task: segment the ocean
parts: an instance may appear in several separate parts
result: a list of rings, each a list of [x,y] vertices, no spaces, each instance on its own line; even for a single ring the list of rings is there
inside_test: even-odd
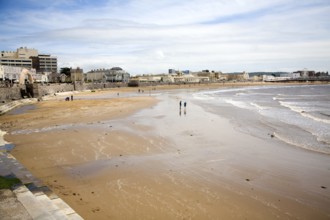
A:
[[[193,100],[208,111],[226,118],[229,118],[237,130],[264,139],[275,138],[290,145],[321,153],[330,154],[330,85],[289,85],[277,86],[259,86],[235,88],[226,88],[215,90],[198,92],[194,94]]]

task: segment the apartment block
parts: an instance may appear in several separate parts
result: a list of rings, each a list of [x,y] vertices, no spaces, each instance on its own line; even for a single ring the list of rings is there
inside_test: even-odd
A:
[[[51,73],[56,73],[57,71],[57,58],[48,54],[40,54],[39,55],[38,50],[25,47],[21,47],[14,51],[1,51],[0,61],[0,65],[9,66],[21,67],[29,69],[33,68],[37,70],[38,73],[47,72]]]
[[[37,56],[33,56],[31,57],[32,61],[32,67],[36,69],[38,73],[39,72],[44,72],[57,73],[57,57],[52,56],[48,54],[40,54]]]

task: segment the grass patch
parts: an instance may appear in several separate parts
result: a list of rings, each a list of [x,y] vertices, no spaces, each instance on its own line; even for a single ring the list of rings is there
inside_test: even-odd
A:
[[[8,178],[1,176],[0,177],[0,189],[8,189],[13,188],[11,187],[17,184],[19,184],[22,182],[19,179],[15,178]]]

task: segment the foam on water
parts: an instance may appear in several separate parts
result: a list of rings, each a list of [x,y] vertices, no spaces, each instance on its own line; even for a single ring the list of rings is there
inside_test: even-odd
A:
[[[200,102],[213,112],[229,118],[237,125],[239,130],[249,133],[252,135],[261,137],[266,132],[275,134],[278,139],[288,144],[315,151],[330,154],[330,98],[328,94],[330,94],[330,85],[299,85],[297,86],[265,86],[237,88],[228,88],[216,91],[209,91],[197,94],[199,103]],[[212,97],[212,102],[209,101],[208,97]]]
[[[238,101],[230,99],[225,99],[225,102],[231,104],[236,107],[238,107],[244,109],[251,109],[251,106],[247,103],[240,101]]]
[[[259,104],[252,102],[249,104],[255,107],[260,111],[263,110],[267,110],[268,108],[269,107],[259,105]]]
[[[314,120],[316,121],[325,123],[330,124],[330,120],[328,119],[321,118],[316,115],[313,115],[308,112],[311,111],[317,111],[317,107],[316,109],[315,106],[306,106],[298,105],[298,103],[291,102],[287,102],[279,101],[279,103],[283,106],[288,108],[295,112],[299,113],[303,116]],[[326,115],[328,114],[322,113]],[[321,115],[323,114],[318,114]]]

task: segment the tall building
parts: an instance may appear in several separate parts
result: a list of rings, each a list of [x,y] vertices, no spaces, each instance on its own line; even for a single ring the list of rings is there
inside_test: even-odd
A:
[[[23,67],[28,68],[28,69],[32,68],[32,60],[30,59],[23,59],[7,58],[1,58],[0,61],[0,65],[8,66]]]
[[[36,69],[38,73],[39,72],[46,72],[57,73],[57,58],[48,54],[39,54],[39,55],[31,57],[32,61],[32,67]]]
[[[28,68],[29,69],[34,68],[39,72],[51,72],[56,73],[57,71],[57,58],[53,56],[45,54],[38,54],[38,50],[34,49],[30,49],[26,47],[21,47],[14,51],[1,51],[0,61],[0,65],[8,66],[12,66]]]
[[[11,66],[22,67],[30,69],[32,68],[32,60],[29,58],[32,56],[36,56],[38,55],[38,51],[34,49],[29,49],[25,47],[21,47],[14,51],[1,51],[0,64],[0,65]]]

